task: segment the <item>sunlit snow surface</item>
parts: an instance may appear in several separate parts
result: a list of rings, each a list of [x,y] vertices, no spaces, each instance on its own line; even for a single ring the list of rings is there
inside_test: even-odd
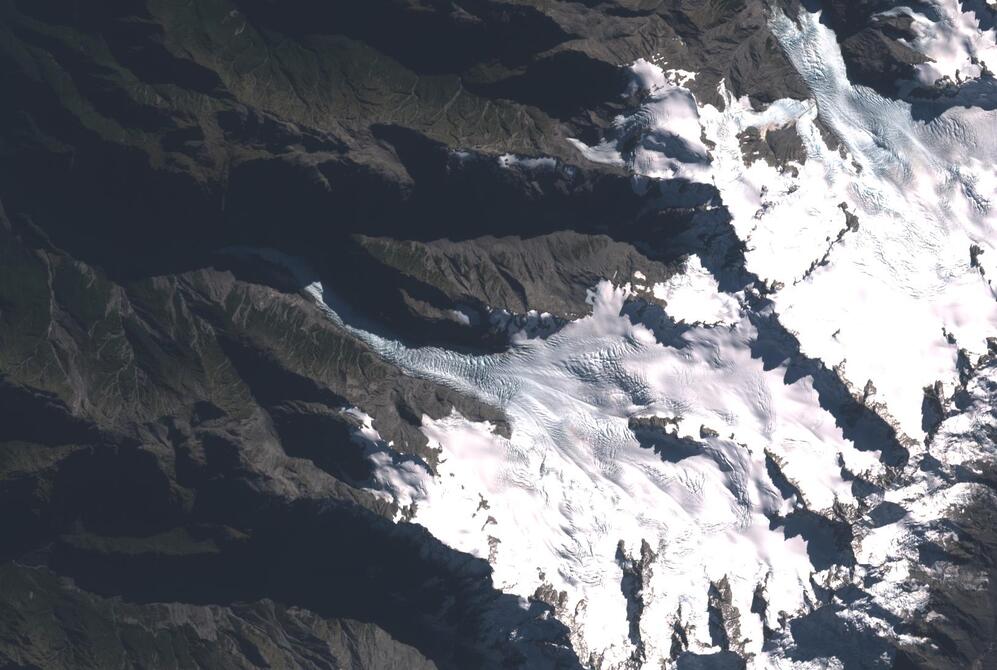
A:
[[[980,77],[986,68],[992,71],[997,69],[997,48],[994,29],[981,30],[979,20],[974,11],[965,11],[960,0],[939,0],[929,5],[932,11],[926,13],[922,7],[915,9],[904,7],[892,9],[883,13],[909,16],[912,20],[912,28],[916,36],[912,45],[929,60],[916,66],[919,82],[926,85],[934,85],[942,80],[952,83],[959,83]]]
[[[733,324],[738,321],[739,305],[735,298],[720,292],[716,279],[703,267],[701,259],[695,255],[690,255],[682,272],[676,274],[664,281],[654,284],[651,290],[654,297],[664,302],[669,316],[680,322],[704,324]]]
[[[674,632],[680,627],[691,651],[716,651],[708,620],[710,586],[728,581],[738,630],[727,632],[752,667],[839,667],[837,659],[790,660],[787,621],[812,611],[817,601],[812,584],[864,586],[864,596],[839,615],[891,639],[912,642],[894,630],[889,618],[927,614],[927,590],[911,577],[919,539],[943,540],[937,520],[979,494],[978,485],[959,485],[916,468],[924,448],[921,411],[924,388],[940,380],[946,397],[960,383],[956,357],[962,347],[974,361],[997,331],[997,303],[988,280],[997,270],[997,250],[993,245],[997,113],[956,106],[930,121],[914,121],[909,105],[849,84],[834,36],[811,14],[795,22],[777,14],[772,29],[813,93],[810,101],[781,100],[760,111],[728,95],[723,110],[699,104],[684,86],[694,75],[642,60],[632,66],[635,85],[650,91],[641,110],[617,120],[618,138],[638,139],[626,157],[615,140],[578,148],[588,160],[624,165],[650,179],[680,179],[717,185],[735,232],[746,245],[745,268],[771,290],[769,308],[799,340],[802,352],[836,370],[868,404],[903,434],[914,457],[906,470],[885,474],[875,452],[859,452],[820,406],[809,376],[788,381],[784,367],[766,368],[751,352],[758,334],[748,317],[744,294],[723,294],[696,255],[690,257],[683,272],[647,290],[662,302],[670,323],[686,323],[678,336],[661,338],[653,317],[630,319],[624,306],[631,289],[602,282],[591,292],[592,313],[543,339],[519,338],[505,354],[475,356],[434,348],[414,349],[343,324],[377,352],[409,373],[435,380],[503,409],[512,424],[509,439],[457,415],[423,422],[423,431],[440,455],[435,475],[415,462],[396,465],[379,450],[374,484],[446,544],[491,561],[496,588],[528,598],[538,592],[556,605],[582,661],[601,659],[602,667],[658,667],[671,656]],[[944,466],[989,458],[971,437],[993,423],[990,377],[969,385],[976,404],[942,424],[932,453]],[[798,508],[851,523],[856,566],[815,566],[817,548],[785,530],[779,519]],[[808,160],[783,171],[760,161],[745,165],[737,134],[750,127],[766,130],[794,125],[804,143]],[[630,629],[622,563],[641,559],[645,542],[639,635]],[[670,419],[659,443],[640,443],[628,423],[633,417]],[[870,524],[863,514],[883,499],[903,505],[906,515],[888,524]],[[885,491],[856,501],[850,481],[856,477],[890,483]],[[841,151],[829,149],[816,124],[817,115],[844,143]],[[975,31],[970,42],[976,53],[988,52],[994,34]],[[540,159],[500,158],[502,166],[541,167]],[[961,31],[972,30],[962,15],[949,17]],[[374,443],[380,439],[368,420],[363,435]],[[751,607],[757,594],[767,605],[762,613]],[[763,650],[763,625],[775,633]],[[971,245],[983,251],[971,266]],[[310,287],[321,303],[321,285]]]
[[[836,132],[849,152],[848,161],[813,141],[807,147],[816,150],[809,160],[825,169],[824,180],[804,178],[793,197],[817,204],[829,190],[842,198],[859,218],[859,231],[845,234],[829,255],[827,263],[800,282],[797,273],[787,273],[776,257],[759,262],[749,253],[749,269],[787,284],[774,299],[783,324],[799,334],[804,351],[831,366],[843,363],[845,376],[860,389],[871,379],[877,390],[877,401],[884,402],[906,435],[921,439],[920,414],[922,388],[938,380],[951,385],[957,379],[956,358],[958,346],[976,354],[986,352],[986,338],[997,332],[997,303],[988,280],[971,263],[970,247],[975,244],[985,252],[979,257],[991,278],[997,269],[994,243],[997,136],[997,113],[954,107],[929,123],[912,120],[908,104],[885,100],[868,89],[849,85],[834,37],[813,15],[802,14],[800,29],[785,17],[775,19],[773,29],[813,93],[822,119]],[[754,224],[767,235],[783,238],[797,234],[797,217],[781,217],[778,202]],[[811,218],[826,217],[822,236],[817,220],[806,232],[833,239],[842,226],[832,218],[825,198]],[[814,137],[806,118],[797,124]]]
[[[623,541],[625,555],[639,558],[642,541],[656,554],[645,589],[641,635],[649,658],[667,658],[674,623],[686,627],[692,650],[711,647],[706,601],[711,583],[728,578],[737,609],[748,613],[757,588],[767,594],[769,627],[778,628],[779,612],[800,613],[811,595],[808,582],[812,569],[803,540],[771,529],[768,515],[786,514],[797,500],[786,500],[766,473],[766,451],[780,462],[814,511],[855,502],[842,474],[842,463],[853,473],[876,474],[881,466],[872,455],[856,451],[821,409],[807,378],[785,385],[783,368],[768,370],[748,350],[757,333],[745,319],[731,326],[699,327],[684,333],[679,347],[661,345],[649,328],[620,314],[628,292],[603,281],[592,294],[593,312],[545,340],[522,340],[506,354],[472,357],[434,348],[414,349],[356,330],[377,352],[407,371],[447,384],[504,409],[512,423],[511,440],[457,416],[424,423],[424,431],[442,455],[435,481],[416,470],[395,474],[391,489],[401,503],[417,502],[415,519],[452,547],[492,560],[496,587],[527,597],[545,583],[568,595],[561,615],[575,626],[577,650],[602,655],[611,668],[633,655],[616,545]],[[640,445],[627,425],[630,416],[658,416],[678,419],[675,437],[686,439],[681,449],[661,443],[661,454]],[[751,616],[740,623],[748,651],[761,651],[763,619]],[[701,426],[717,432],[717,437],[701,437]]]
[[[713,145],[708,166],[692,154],[682,154],[690,163],[684,169],[672,166],[680,155],[660,137],[682,136],[693,147],[688,109],[669,101],[692,98],[666,71],[643,60],[634,65],[635,80],[653,93],[641,111],[616,123],[624,134],[636,126],[642,134],[628,167],[649,177],[681,176],[698,182],[710,178],[720,192],[737,234],[747,244],[746,269],[777,290],[773,297],[782,324],[798,335],[805,353],[839,370],[859,392],[871,381],[870,396],[909,438],[920,440],[922,389],[940,380],[950,390],[957,379],[958,349],[977,355],[986,352],[986,338],[997,330],[997,303],[988,279],[997,271],[997,253],[993,241],[997,184],[997,112],[955,106],[929,122],[914,121],[909,104],[885,99],[869,89],[850,85],[834,35],[814,15],[801,13],[799,24],[780,14],[771,22],[774,33],[815,96],[811,101],[779,100],[760,112],[727,94],[723,111],[709,104],[696,108],[702,133]],[[760,160],[745,166],[737,134],[753,126],[761,131],[794,125],[808,154],[806,162],[783,171]],[[828,148],[815,123],[819,112],[821,120],[843,141],[843,152]],[[845,210],[858,217],[859,230],[848,230]],[[972,246],[979,247],[978,268],[971,266]],[[593,161],[613,154],[600,145]],[[655,147],[661,147],[658,160],[646,155]],[[976,40],[994,42],[993,30]]]

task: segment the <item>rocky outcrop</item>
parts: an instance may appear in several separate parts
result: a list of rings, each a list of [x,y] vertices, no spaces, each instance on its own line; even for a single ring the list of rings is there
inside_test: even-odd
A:
[[[778,98],[810,95],[768,30],[769,3],[609,0],[591,2],[230,0],[82,3],[71,0],[0,0],[0,455],[0,666],[74,668],[121,666],[379,668],[580,667],[558,608],[564,594],[539,590],[527,609],[492,586],[489,563],[451,549],[411,522],[373,486],[369,451],[357,438],[365,412],[391,455],[433,472],[438,456],[421,430],[423,416],[439,419],[455,412],[509,434],[503,413],[440,384],[404,375],[323,313],[305,293],[304,277],[245,249],[273,249],[312,268],[306,280],[326,283],[337,308],[414,344],[493,350],[505,347],[512,330],[547,333],[587,310],[587,289],[598,279],[662,281],[693,251],[716,247],[704,264],[725,263],[739,289],[751,281],[715,187],[678,181],[638,192],[623,168],[586,161],[568,138],[596,145],[620,112],[637,106],[648,92],[629,89],[623,65],[641,57],[696,76],[687,82],[698,101],[722,106],[719,83],[760,108]],[[756,354],[766,365],[790,359],[792,375],[807,375],[849,439],[897,468],[910,456],[893,430],[771,317],[755,293]],[[910,26],[875,14],[892,2],[823,3],[825,19],[838,35],[852,80],[891,94],[921,57],[904,44]],[[739,663],[736,616],[720,582],[711,597],[720,654],[692,655],[682,629],[676,627],[674,657],[680,667]],[[851,560],[849,524],[800,510],[772,522],[806,538],[824,562]],[[667,419],[635,416],[629,425],[640,444],[674,463],[697,454],[718,432],[701,426],[700,441],[679,437]],[[783,166],[802,159],[800,137],[785,129],[743,134],[744,153]],[[989,652],[952,625],[931,621],[927,632],[953,643],[942,652],[902,651],[915,663],[964,662]],[[637,557],[620,548],[621,585],[636,648],[649,544]],[[940,588],[937,607],[953,619],[987,610],[971,628],[977,640],[988,636],[992,598]],[[993,552],[983,513],[944,551],[972,561],[987,561]],[[934,435],[951,409],[929,388],[924,416]],[[805,634],[826,624],[819,610],[798,627]],[[654,304],[632,302],[625,309],[653,316]],[[802,497],[787,479],[782,495]]]

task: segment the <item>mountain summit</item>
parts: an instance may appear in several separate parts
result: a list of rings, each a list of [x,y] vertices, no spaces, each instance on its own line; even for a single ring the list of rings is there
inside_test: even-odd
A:
[[[997,9],[984,0],[541,0],[167,0],[0,0],[0,548],[0,668],[704,669],[991,668],[997,636],[997,499],[997,208]]]

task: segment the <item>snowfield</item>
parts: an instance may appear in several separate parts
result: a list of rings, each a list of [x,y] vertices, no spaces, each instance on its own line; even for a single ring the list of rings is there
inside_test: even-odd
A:
[[[710,654],[725,646],[747,657],[749,667],[841,667],[840,659],[796,657],[790,622],[835,599],[817,592],[851,585],[861,594],[837,615],[858,628],[905,645],[924,642],[892,626],[896,621],[931,615],[928,588],[915,576],[920,541],[946,542],[942,518],[987,494],[981,485],[954,482],[953,467],[993,461],[980,436],[994,423],[992,367],[966,382],[959,360],[982,361],[997,330],[997,303],[989,280],[996,272],[997,112],[956,105],[930,120],[914,120],[910,106],[849,83],[834,35],[813,15],[802,13],[798,23],[776,13],[771,28],[813,93],[811,101],[779,100],[761,111],[725,92],[724,109],[699,104],[685,85],[694,75],[642,59],[632,66],[634,86],[650,92],[639,111],[616,120],[617,135],[593,147],[574,141],[585,159],[626,166],[651,181],[677,178],[716,185],[745,251],[742,268],[759,282],[726,294],[698,256],[689,256],[684,272],[654,286],[600,283],[591,290],[592,313],[543,338],[516,337],[506,353],[473,356],[437,348],[414,349],[347,324],[323,302],[321,284],[308,289],[331,317],[407,373],[432,379],[504,410],[511,424],[510,438],[458,416],[423,420],[422,429],[439,456],[436,472],[419,463],[397,464],[366,415],[361,438],[370,441],[377,472],[372,484],[447,545],[490,561],[497,589],[550,603],[570,630],[578,658],[603,668],[657,668],[674,657],[673,648]],[[821,404],[811,378],[762,360],[751,310],[764,310],[798,339],[801,352],[838,374],[856,398],[893,426],[911,461],[888,468],[877,451],[860,451]],[[938,2],[944,26],[955,32],[932,35],[914,20],[936,63],[919,71],[932,82],[969,58],[955,43],[975,54],[992,54],[994,31],[982,32],[949,2]],[[807,160],[782,166],[744,160],[739,135],[750,128],[796,128]],[[959,389],[972,401],[948,412],[934,439],[922,416],[925,388],[937,385],[945,402]],[[840,551],[829,548],[821,533],[845,525],[851,534]],[[546,167],[544,160],[502,156],[502,166]],[[885,522],[870,518],[870,510],[887,502],[900,512]],[[891,666],[885,650],[863,656],[869,667]],[[817,120],[841,140],[840,150],[829,147]],[[939,464],[924,468],[928,449]]]
[[[739,644],[749,653],[761,653],[763,624],[778,630],[781,615],[804,612],[813,597],[808,577],[814,572],[804,540],[771,523],[803,504],[816,511],[856,504],[846,476],[878,477],[882,469],[874,454],[858,452],[822,410],[807,377],[786,385],[784,368],[768,369],[750,351],[756,332],[747,319],[730,326],[693,327],[673,347],[660,344],[649,327],[620,314],[630,291],[603,282],[592,292],[593,312],[544,340],[523,340],[503,355],[472,357],[434,348],[412,349],[356,330],[379,354],[411,373],[444,383],[504,409],[512,423],[511,440],[456,415],[439,421],[424,420],[423,431],[441,453],[437,477],[418,469],[386,476],[384,483],[401,504],[417,503],[413,520],[453,547],[492,561],[496,587],[528,598],[543,586],[566,594],[558,612],[573,625],[575,647],[586,657],[592,652],[616,668],[636,655],[621,583],[621,560],[641,560],[641,546],[649,545],[638,639],[647,660],[668,658],[674,627],[683,628],[692,650],[708,651],[712,645],[707,614],[710,588],[726,579],[735,609],[747,615],[758,591],[769,604],[762,616],[741,616]],[[628,424],[630,417],[659,417],[671,419],[657,441],[642,446]],[[800,494],[780,491],[769,472],[779,469]]]
[[[808,182],[802,188],[837,191],[859,219],[859,230],[845,235],[828,256],[828,264],[816,269],[807,279],[788,286],[774,298],[783,323],[798,334],[805,351],[832,366],[841,364],[846,378],[858,389],[872,381],[877,397],[907,436],[922,440],[920,409],[923,388],[941,380],[950,392],[958,380],[956,361],[959,347],[976,356],[987,351],[986,338],[997,332],[997,304],[989,279],[997,273],[994,229],[997,224],[997,166],[997,114],[976,108],[953,107],[930,122],[914,121],[908,104],[883,99],[868,89],[850,85],[832,33],[814,15],[802,14],[800,29],[784,16],[774,22],[775,33],[812,90],[822,118],[842,140],[848,158],[821,148],[812,158],[827,170],[824,183]],[[763,215],[758,224],[785,234],[792,221]],[[984,272],[972,265],[971,246],[982,250],[978,260]]]
[[[805,353],[839,369],[859,393],[871,382],[874,399],[907,437],[923,440],[920,412],[923,388],[941,380],[950,393],[958,381],[957,358],[960,347],[976,357],[987,351],[986,338],[997,332],[997,303],[989,280],[997,271],[993,231],[997,221],[994,204],[997,193],[997,112],[955,106],[929,122],[913,120],[909,103],[884,99],[869,89],[849,84],[834,34],[820,23],[817,15],[802,13],[799,24],[780,14],[773,21],[773,31],[815,96],[811,101],[779,100],[759,112],[722,89],[724,111],[707,104],[697,108],[701,134],[714,146],[708,166],[694,159],[687,169],[669,168],[669,174],[712,180],[720,192],[738,236],[747,244],[745,268],[776,289],[773,299],[781,322],[798,336]],[[627,164],[637,172],[653,178],[667,176],[645,153],[675,122],[675,134],[693,145],[687,109],[673,110],[672,95],[692,96],[658,66],[641,60],[633,66],[635,81],[653,93],[641,111],[615,125],[628,130],[617,140],[622,146],[636,127],[644,138]],[[758,159],[746,166],[738,135],[751,127],[763,133],[788,125],[797,129],[808,159],[786,171]],[[818,115],[842,142],[841,151],[828,148],[816,124]],[[846,212],[857,217],[857,229],[849,227]],[[979,37],[993,41],[992,29]],[[676,161],[665,150],[664,163]]]

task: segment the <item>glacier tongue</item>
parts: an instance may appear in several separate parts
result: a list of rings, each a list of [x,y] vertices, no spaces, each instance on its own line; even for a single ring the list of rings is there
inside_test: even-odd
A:
[[[673,631],[683,629],[689,650],[707,651],[715,647],[709,617],[711,588],[724,581],[739,637],[729,643],[749,655],[762,654],[763,627],[779,631],[788,615],[807,612],[815,598],[809,581],[814,569],[805,539],[781,529],[778,521],[801,504],[816,511],[856,505],[847,476],[879,477],[883,468],[872,454],[857,451],[821,409],[808,377],[786,385],[784,367],[766,370],[750,349],[758,334],[746,318],[731,326],[691,327],[673,347],[659,343],[649,327],[620,313],[629,290],[603,282],[592,292],[593,313],[544,340],[523,340],[505,354],[474,357],[434,348],[412,349],[361,331],[353,332],[402,369],[449,385],[504,408],[512,424],[509,440],[458,416],[423,423],[423,430],[440,452],[437,476],[395,492],[400,500],[416,502],[414,519],[451,546],[491,560],[496,586],[526,598],[541,593],[571,627],[579,654],[603,659],[607,667],[620,667],[636,654],[627,616],[619,554],[637,560],[645,543],[654,557],[646,561],[639,626],[642,655],[651,666],[671,655]],[[663,431],[641,442],[631,429],[634,417],[657,417]],[[764,593],[766,612],[751,613],[756,593]],[[788,489],[773,482],[773,468],[791,485]]]
[[[834,191],[858,218],[858,230],[843,235],[822,264],[805,278],[787,286],[772,297],[783,324],[798,334],[804,351],[831,366],[840,365],[846,378],[858,389],[872,381],[875,398],[911,438],[922,439],[920,408],[923,388],[941,380],[950,392],[958,381],[957,356],[960,347],[977,356],[987,351],[986,339],[997,327],[997,302],[987,277],[993,275],[997,249],[992,242],[997,224],[994,157],[997,147],[997,113],[953,107],[929,122],[912,120],[910,104],[885,99],[868,89],[849,84],[834,36],[813,14],[802,13],[798,24],[783,16],[775,17],[773,31],[813,92],[821,118],[843,142],[847,157],[810,141],[808,161],[819,163],[826,178],[798,182],[798,197],[818,199],[823,192]],[[796,220],[779,216],[778,205],[758,216],[755,226],[779,237],[795,235]],[[973,268],[972,246],[984,251],[980,257],[989,273]],[[803,116],[797,126],[813,136]],[[841,218],[825,205],[819,211]]]
[[[649,290],[665,302],[665,329],[651,309],[635,313],[630,287],[601,282],[591,293],[592,313],[543,339],[517,339],[506,353],[474,356],[431,347],[418,349],[342,324],[402,370],[440,382],[505,409],[513,430],[508,438],[459,416],[423,420],[422,430],[440,455],[435,475],[414,466],[399,472],[383,457],[377,482],[419,522],[450,546],[490,560],[497,588],[549,602],[570,629],[582,661],[604,668],[653,667],[683,651],[735,650],[753,667],[836,667],[842,662],[817,653],[792,655],[824,612],[856,629],[905,645],[924,642],[897,624],[929,610],[928,589],[917,577],[918,546],[948,541],[941,519],[986,494],[979,485],[957,483],[956,468],[987,461],[976,435],[992,424],[992,372],[967,383],[963,360],[983,362],[997,322],[997,302],[988,278],[997,272],[994,201],[997,190],[997,112],[954,106],[928,121],[914,120],[910,106],[849,83],[834,35],[811,13],[794,21],[776,13],[772,30],[812,91],[812,101],[779,100],[761,111],[721,90],[723,109],[699,104],[683,85],[693,76],[642,59],[632,66],[635,85],[648,91],[643,108],[616,121],[614,136],[593,147],[574,142],[587,159],[627,166],[643,178],[638,187],[673,178],[715,185],[744,248],[743,269],[760,280],[734,295],[721,293],[697,256],[689,257],[685,273]],[[841,376],[857,399],[894,425],[913,456],[906,467],[885,468],[873,452],[857,450],[822,407],[810,377],[801,377],[757,354],[759,309],[797,337],[801,352]],[[751,128],[761,136],[787,127],[797,131],[807,158],[780,165],[745,160],[740,138]],[[931,444],[921,416],[926,387],[934,387],[943,405],[957,392],[977,398],[966,412],[949,412]],[[886,647],[856,651],[871,666],[892,662]],[[993,34],[976,32],[972,49],[986,50]],[[833,529],[822,536],[807,532],[810,522]],[[845,607],[836,590],[854,593]],[[829,148],[827,129],[842,142]],[[811,621],[790,631],[792,619]],[[321,285],[310,287],[321,305]]]

